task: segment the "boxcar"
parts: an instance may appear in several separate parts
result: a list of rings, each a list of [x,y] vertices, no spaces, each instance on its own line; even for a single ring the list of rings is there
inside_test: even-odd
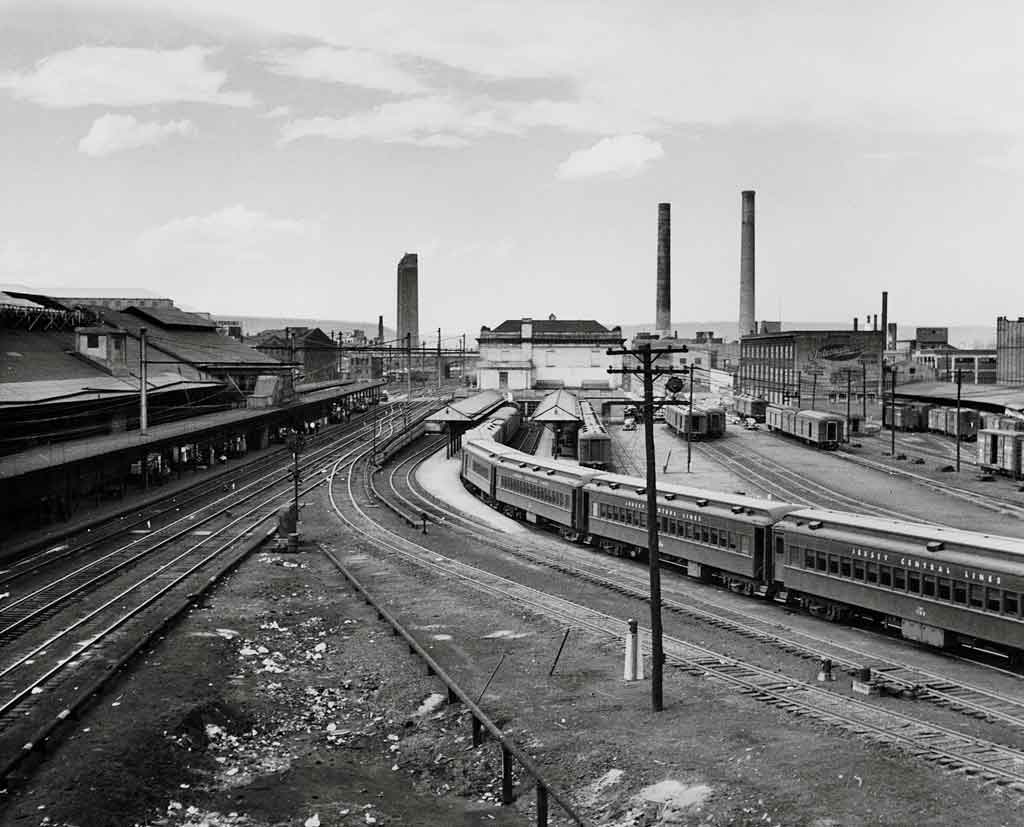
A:
[[[930,409],[928,415],[928,430],[933,432],[946,433],[946,416],[948,409],[945,407],[937,406]]]
[[[773,532],[775,571],[790,597],[833,619],[868,612],[883,620],[897,619],[905,638],[941,647],[957,641],[984,641],[999,648],[1019,650],[1024,646],[1021,594],[1024,589],[1024,544],[1020,539],[992,536],[948,528],[817,509],[799,509],[784,515]]]
[[[1022,474],[1022,447],[1024,447],[1024,432],[995,429],[983,429],[978,432],[978,464],[980,468],[1011,476],[1015,479],[1020,479]]]
[[[974,440],[977,436],[979,421],[979,416],[977,410],[960,408],[959,416],[955,408],[947,409],[945,424],[945,433],[965,441]]]
[[[735,407],[737,414],[743,417],[751,417],[757,422],[764,423],[766,414],[767,402],[763,399],[743,395],[735,397]]]
[[[579,403],[582,421],[578,433],[577,457],[581,466],[603,469],[609,467],[611,462],[611,439],[600,418],[594,410],[590,402],[584,400]]]
[[[772,524],[797,506],[749,497],[667,484],[658,484],[659,551],[663,557],[686,567],[690,575],[707,579],[717,579],[749,592],[765,591],[773,579],[769,539]],[[646,490],[638,478],[603,473],[585,485],[584,490],[587,500],[587,531],[593,543],[613,553],[640,556],[647,552]]]

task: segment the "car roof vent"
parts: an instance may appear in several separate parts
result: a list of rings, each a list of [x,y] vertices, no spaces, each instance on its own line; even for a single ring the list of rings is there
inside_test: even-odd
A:
[[[524,462],[520,462],[519,465],[520,468],[526,468],[528,467],[528,463]]]
[[[635,488],[635,493],[642,496],[642,495],[646,494],[646,488],[637,488],[636,490]]]
[[[926,548],[929,552],[936,552],[941,551],[945,549],[945,545],[943,541],[931,541],[927,543]]]
[[[546,472],[546,474],[550,476],[555,474],[555,470],[553,469],[548,469]]]
[[[697,506],[702,507],[707,507],[710,501],[704,498],[699,498],[695,501]]]
[[[737,514],[744,512],[744,507],[740,505],[733,505],[731,508],[732,513]]]
[[[619,487],[619,483],[614,482],[610,483],[609,482],[609,487],[613,490],[617,490]]]
[[[820,520],[813,520],[808,522],[808,527],[813,530],[817,530],[823,528],[823,522]]]
[[[541,469],[542,468],[538,465],[534,465],[533,468],[534,471],[540,471]]]
[[[665,499],[670,501],[675,499],[676,495],[673,493],[666,493],[663,495]]]

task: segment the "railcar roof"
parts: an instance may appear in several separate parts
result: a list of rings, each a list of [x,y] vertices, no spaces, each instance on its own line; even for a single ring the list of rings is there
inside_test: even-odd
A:
[[[467,446],[489,455],[494,453],[499,460],[498,467],[504,467],[518,471],[533,471],[537,469],[546,472],[550,470],[562,476],[582,481],[588,481],[599,472],[579,466],[558,462],[553,459],[527,454],[488,439],[474,439]]]
[[[923,553],[927,542],[938,541],[954,546],[961,546],[1003,553],[1024,563],[1024,539],[969,531],[951,527],[823,509],[798,509],[789,513],[783,521],[787,523],[821,521],[823,528],[845,528],[891,535],[906,541],[916,541]],[[947,552],[939,551],[931,554],[940,559]]]
[[[800,410],[799,414],[806,418],[819,421],[830,421],[840,420],[845,421],[845,419],[842,415],[830,412],[811,410]]]
[[[728,506],[736,506],[757,511],[766,512],[776,520],[798,506],[778,501],[753,497],[747,495],[702,489],[669,483],[659,482],[657,488],[659,494],[674,494],[678,499],[693,501],[699,499],[705,499],[712,503]],[[602,473],[589,483],[590,486],[616,484],[624,488],[638,489],[647,487],[642,478],[618,474]]]

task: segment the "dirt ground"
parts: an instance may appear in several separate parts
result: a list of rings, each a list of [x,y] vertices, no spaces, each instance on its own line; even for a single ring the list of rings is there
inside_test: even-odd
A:
[[[434,825],[531,823],[534,794],[524,785],[514,808],[498,808],[500,756],[493,742],[474,751],[466,713],[444,705],[441,685],[352,593],[315,544],[296,556],[259,552],[218,588],[77,722],[76,732],[19,787],[7,792],[0,826],[29,824],[118,825]],[[593,823],[620,827],[657,824],[760,825],[963,824],[963,811],[949,802],[970,801],[973,824],[1016,824],[1017,798],[757,704],[712,681],[668,672],[665,713],[648,712],[649,682],[623,683],[620,643],[574,630],[553,676],[547,675],[564,630],[543,617],[408,567],[346,536],[319,500],[307,510],[307,535],[335,551],[373,593],[382,597],[467,690],[477,695],[498,666],[481,706],[537,760],[548,777]]]

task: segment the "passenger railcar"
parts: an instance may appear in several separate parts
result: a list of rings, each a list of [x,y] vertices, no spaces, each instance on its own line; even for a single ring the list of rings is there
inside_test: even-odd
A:
[[[724,435],[726,418],[724,408],[696,408],[692,411],[688,408],[677,406],[664,406],[665,423],[678,434],[684,436],[689,431],[692,439],[696,440],[717,438]]]
[[[611,438],[600,418],[589,401],[583,400],[579,402],[582,420],[577,437],[577,458],[581,466],[603,469],[609,467],[611,463]]]
[[[659,552],[664,558],[686,567],[688,574],[706,579],[717,579],[733,588],[752,593],[765,590],[772,581],[770,543],[771,526],[796,506],[739,495],[727,494],[662,483],[658,488]],[[588,504],[586,532],[590,542],[613,554],[637,557],[646,556],[648,545],[646,513],[646,488],[638,478],[602,473],[584,486]]]
[[[1024,552],[1021,540],[829,510],[801,509],[786,513],[774,528],[776,570],[789,596],[836,621],[865,612],[899,627],[904,637],[940,648],[958,642],[985,641],[1007,651],[1024,649],[1024,625],[1021,621],[1021,595],[1024,588]]]
[[[571,464],[524,454],[487,439],[476,439],[463,444],[463,477],[485,500],[497,505],[503,512],[514,518],[537,524],[549,524],[558,528],[568,539],[578,539],[578,526],[585,524],[582,486],[596,475],[595,471]]]
[[[766,413],[766,420],[769,430],[776,430],[799,439],[806,443],[825,449],[835,449],[844,439],[845,421],[842,416],[828,412],[808,410],[799,410],[793,407],[770,405]]]
[[[757,423],[765,423],[767,400],[742,395],[735,398],[735,407],[737,414],[745,418],[749,417],[754,419]]]

